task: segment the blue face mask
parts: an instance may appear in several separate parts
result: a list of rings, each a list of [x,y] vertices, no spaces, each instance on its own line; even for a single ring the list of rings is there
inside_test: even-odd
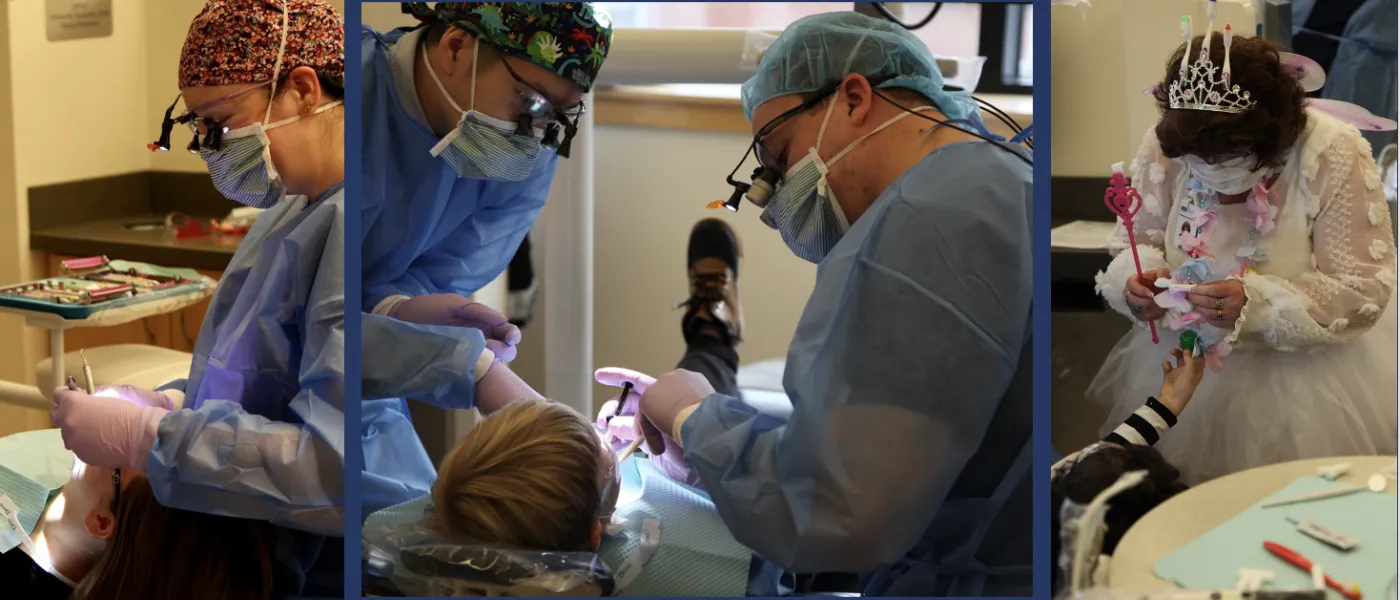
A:
[[[771,198],[760,216],[762,222],[778,231],[786,244],[798,257],[813,263],[819,263],[840,240],[850,226],[827,181],[829,166],[834,164],[868,138],[910,115],[934,108],[930,106],[919,107],[894,117],[850,144],[825,163],[818,153],[833,109],[837,103],[831,101],[821,126],[815,147],[811,148],[806,156],[787,171],[781,184]]]
[[[423,46],[423,59],[428,66],[428,72],[449,104],[462,115],[456,127],[429,151],[432,156],[442,158],[456,171],[459,177],[499,182],[519,182],[529,177],[540,159],[549,152],[540,145],[544,133],[532,127],[530,136],[516,135],[516,124],[474,111],[476,63],[474,59],[472,70],[472,108],[464,111],[450,95],[428,60],[427,47]],[[474,56],[479,57],[479,39],[474,46]]]

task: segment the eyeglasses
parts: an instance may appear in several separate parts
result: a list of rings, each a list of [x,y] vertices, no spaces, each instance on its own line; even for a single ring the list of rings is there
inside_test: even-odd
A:
[[[836,91],[841,82],[834,82],[815,91],[810,99],[776,117],[763,126],[754,136],[750,145],[740,162],[726,178],[726,183],[734,188],[731,198],[722,205],[733,212],[737,212],[741,199],[746,198],[752,203],[760,208],[764,207],[775,190],[778,183],[784,174],[778,160],[763,146],[763,139],[771,134],[779,127],[797,115],[814,107]],[[752,173],[750,184],[735,180],[734,176],[752,153],[761,164]]]
[[[122,475],[122,470],[116,467],[113,471],[114,497],[113,502],[114,507],[119,505],[121,489]]]
[[[193,154],[199,154],[202,147],[214,151],[220,150],[222,135],[229,129],[216,120],[198,116],[196,112],[201,109],[232,101],[253,91],[272,84],[272,81],[267,81],[229,95],[209,101],[188,110],[177,116],[171,116],[183,95],[178,95],[165,112],[160,135],[157,141],[147,145],[151,151],[170,151],[171,133],[176,124],[186,125],[191,131],[192,139],[186,150]]]
[[[521,110],[516,120],[516,135],[533,137],[536,123],[544,122],[545,133],[542,141],[544,145],[555,147],[561,157],[568,158],[572,140],[577,133],[577,126],[587,107],[581,101],[577,106],[566,109],[557,108],[542,92],[526,81],[516,73],[504,56],[500,56],[501,61],[513,79],[525,89],[519,92],[521,97]],[[560,137],[561,129],[563,134],[562,141]]]

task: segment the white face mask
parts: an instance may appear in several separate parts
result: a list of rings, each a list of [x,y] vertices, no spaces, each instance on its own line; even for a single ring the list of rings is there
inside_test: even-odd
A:
[[[1210,164],[1198,157],[1187,154],[1183,159],[1193,177],[1219,194],[1230,195],[1242,193],[1249,190],[1262,179],[1269,170],[1265,165],[1250,171],[1249,166],[1255,159],[1251,157],[1240,157],[1214,164]]]

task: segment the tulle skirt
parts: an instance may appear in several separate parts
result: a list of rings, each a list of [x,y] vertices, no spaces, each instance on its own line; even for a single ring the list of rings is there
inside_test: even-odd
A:
[[[1264,348],[1249,350],[1237,349],[1224,358],[1221,373],[1208,371],[1174,428],[1155,445],[1180,470],[1191,485],[1253,467],[1294,460],[1349,455],[1396,455],[1397,445],[1396,315],[1393,301],[1374,328],[1344,344],[1290,352]],[[1111,407],[1110,416],[1099,433],[1106,436],[1151,396],[1158,396],[1162,382],[1161,363],[1176,344],[1177,334],[1163,330],[1160,344],[1153,344],[1148,332],[1134,328],[1113,348],[1086,394],[1092,402]]]

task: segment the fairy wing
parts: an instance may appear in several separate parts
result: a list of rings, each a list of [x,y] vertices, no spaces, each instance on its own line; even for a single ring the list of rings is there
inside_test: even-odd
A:
[[[1309,58],[1298,54],[1280,52],[1281,63],[1288,72],[1299,81],[1306,93],[1322,89],[1326,80],[1325,72],[1319,63]]]
[[[1393,131],[1397,129],[1397,122],[1393,120],[1374,115],[1365,108],[1351,103],[1337,100],[1314,98],[1309,98],[1304,102],[1307,106],[1351,124],[1363,131]]]

